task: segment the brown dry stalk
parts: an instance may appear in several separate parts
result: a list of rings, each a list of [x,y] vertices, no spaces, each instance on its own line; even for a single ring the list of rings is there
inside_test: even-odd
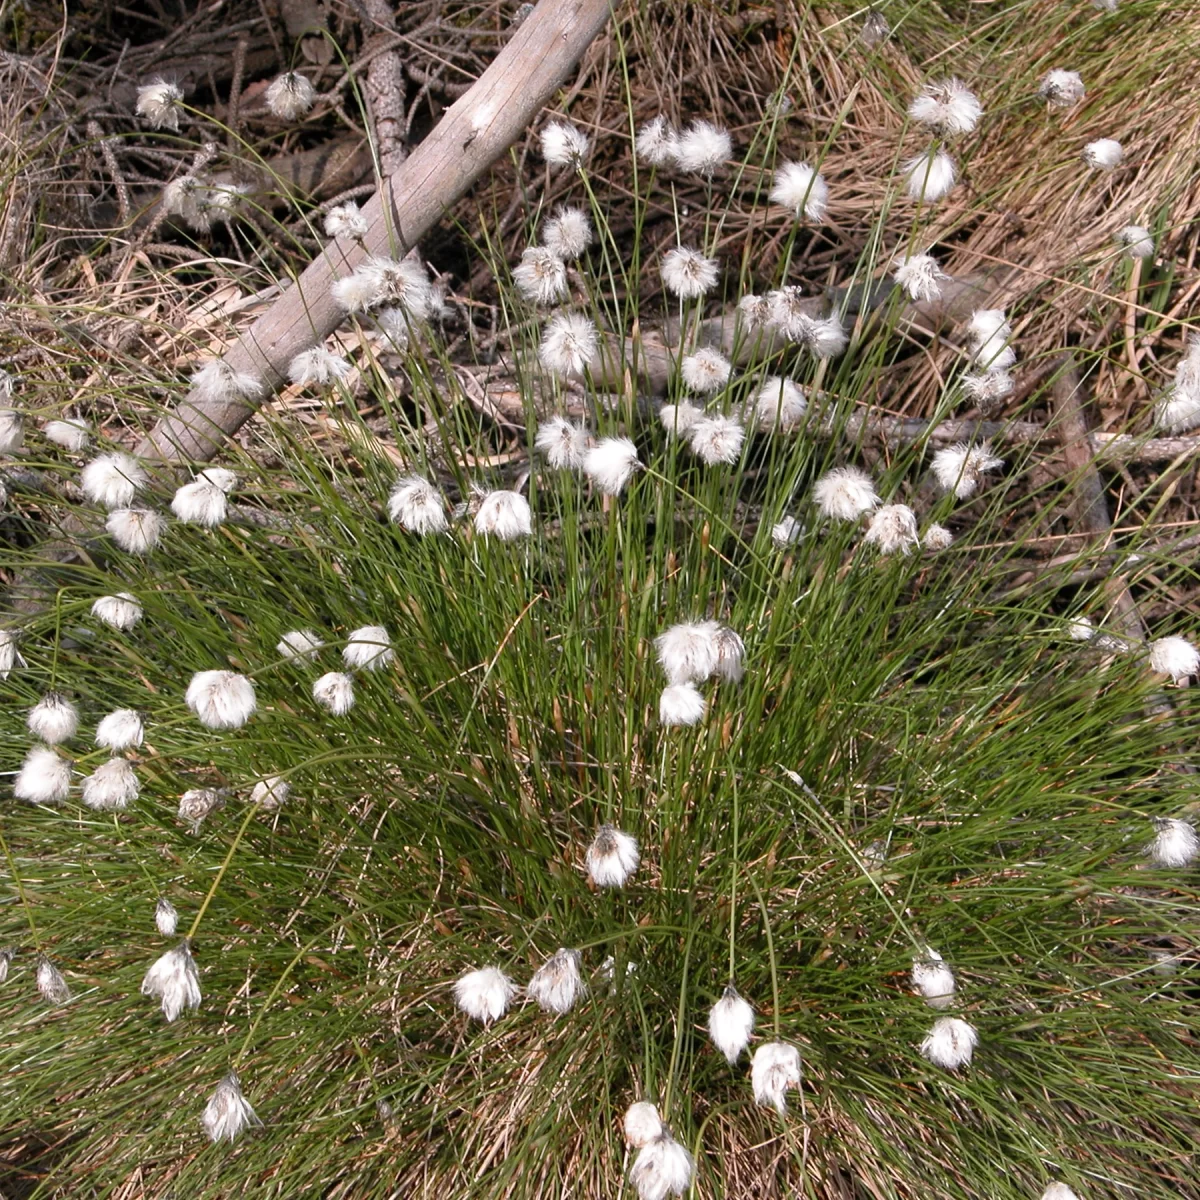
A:
[[[331,285],[375,253],[402,258],[444,213],[523,132],[610,18],[610,0],[543,0],[469,91],[448,110],[443,119],[363,208],[370,229],[361,244],[345,238],[333,242],[229,350],[224,359],[234,370],[262,379],[265,393],[274,393],[283,385],[290,360],[330,335],[345,317],[330,295]],[[255,403],[236,399],[207,406],[186,399],[145,438],[136,452],[145,458],[208,460],[255,410]]]

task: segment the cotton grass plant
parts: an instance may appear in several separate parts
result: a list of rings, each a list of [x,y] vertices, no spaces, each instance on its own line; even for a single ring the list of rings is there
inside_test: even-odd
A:
[[[385,381],[381,342],[363,338],[359,365],[381,419],[368,422],[340,370],[308,362],[296,378],[345,434],[332,442],[283,409],[263,415],[252,446],[222,455],[236,491],[145,469],[98,431],[92,464],[34,447],[22,462],[53,484],[53,500],[16,496],[23,536],[5,565],[40,583],[0,669],[6,779],[39,754],[41,792],[3,802],[5,980],[0,1127],[32,1195],[119,1195],[135,1176],[147,1195],[730,1196],[1036,1197],[1058,1180],[1082,1197],[1197,1195],[1185,1165],[1194,1140],[1196,862],[1194,787],[1185,767],[1199,728],[1193,690],[1118,635],[1110,558],[1085,548],[1066,570],[1021,583],[1043,506],[1070,502],[1072,482],[1038,473],[1049,446],[1015,447],[1000,460],[981,439],[955,447],[953,463],[920,441],[877,447],[854,422],[901,342],[899,298],[869,327],[850,310],[829,313],[849,348],[817,355],[815,334],[747,365],[741,342],[728,379],[696,388],[699,318],[802,276],[810,224],[838,213],[838,186],[767,215],[786,130],[776,118],[733,137],[702,106],[647,134],[633,202],[634,245],[617,229],[588,157],[602,146],[557,113],[537,132],[562,200],[586,215],[596,240],[572,260],[566,291],[522,285],[522,261],[485,217],[476,247],[498,276],[498,313],[523,404],[515,429],[487,425],[447,381],[448,358],[435,324],[411,320],[404,397]],[[900,208],[906,149],[894,145],[868,247],[837,282],[874,280],[935,243],[929,205]],[[772,280],[729,251],[727,195],[760,178],[761,236],[787,245]],[[1021,334],[1004,312],[962,329],[962,370],[1020,369]],[[1150,529],[1127,537],[1116,568],[1139,552],[1140,597],[1157,612],[1194,574],[1155,547]],[[106,510],[134,503],[173,517],[143,555],[102,536]],[[650,399],[635,335],[661,320],[677,322],[665,395]],[[52,564],[41,542],[73,516],[96,532],[80,561]],[[115,762],[137,782],[123,805],[88,805],[86,782]],[[690,172],[710,199],[701,220],[686,222],[676,196]],[[802,399],[768,423],[761,396],[790,382]],[[1151,632],[1194,639],[1199,631],[1178,611]],[[682,288],[668,279],[681,246],[696,251]],[[170,126],[176,102],[166,95],[142,115]],[[551,209],[529,215],[528,246],[539,245]],[[798,136],[814,173],[829,146]],[[951,384],[932,416],[963,406]],[[1100,625],[1075,641],[1069,621]]]

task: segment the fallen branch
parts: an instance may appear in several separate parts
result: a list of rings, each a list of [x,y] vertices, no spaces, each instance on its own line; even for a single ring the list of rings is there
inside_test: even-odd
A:
[[[363,211],[370,228],[361,243],[344,237],[335,241],[230,349],[224,359],[237,372],[251,375],[263,383],[259,402],[280,389],[294,355],[322,341],[343,321],[345,313],[332,300],[330,286],[373,254],[403,257],[445,212],[524,131],[610,17],[610,0],[542,0],[468,93],[448,110],[441,122],[384,183]],[[185,398],[138,446],[138,454],[146,458],[208,460],[258,405],[238,398],[213,404]]]

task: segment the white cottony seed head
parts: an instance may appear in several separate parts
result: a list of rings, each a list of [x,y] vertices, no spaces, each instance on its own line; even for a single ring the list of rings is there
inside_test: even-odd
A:
[[[635,444],[629,438],[611,437],[602,440],[585,452],[582,463],[583,474],[604,494],[614,496],[620,493],[634,473],[641,468]]]
[[[894,264],[893,280],[903,288],[912,300],[928,302],[936,300],[941,296],[941,283],[951,278],[942,272],[936,260],[930,254],[918,254],[897,259]]]
[[[882,554],[900,553],[905,556],[920,547],[916,518],[911,508],[901,504],[884,505],[874,513],[864,539],[865,544],[876,546]]]
[[[922,537],[922,544],[925,549],[931,551],[940,551],[949,548],[953,542],[953,536],[948,528],[938,523],[932,523]]]
[[[95,737],[95,743],[114,752],[119,752],[141,746],[144,739],[144,728],[142,718],[134,709],[120,709],[106,715],[98,724]]]
[[[678,151],[678,135],[664,117],[659,115],[638,130],[635,141],[635,152],[638,159],[654,167],[660,167],[677,162]]]
[[[703,417],[692,424],[688,430],[688,443],[691,450],[707,465],[734,465],[739,461],[745,438],[744,426],[735,417],[724,415],[715,415],[710,417]]]
[[[703,297],[716,286],[719,276],[717,261],[690,247],[674,247],[664,255],[661,266],[661,275],[665,288],[679,298],[685,300]]]
[[[106,520],[106,529],[119,548],[129,553],[145,555],[157,547],[166,528],[166,519],[155,510],[127,508],[119,508],[110,512]]]
[[[146,473],[138,461],[128,454],[112,453],[98,456],[86,465],[81,472],[80,485],[89,500],[107,509],[127,507],[133,500],[136,493],[147,481]]]
[[[315,632],[309,629],[286,632],[276,646],[277,652],[284,658],[295,660],[312,660],[318,655],[325,643]]]
[[[1013,378],[1006,370],[996,369],[980,373],[965,374],[961,380],[964,391],[973,402],[982,408],[989,409],[997,405],[1012,394],[1014,386]]]
[[[680,170],[710,179],[732,157],[732,143],[728,132],[705,120],[696,120],[678,138],[675,150],[675,160]]]
[[[548,250],[563,260],[572,261],[582,256],[593,242],[593,232],[589,218],[582,209],[571,207],[563,207],[558,210],[555,216],[546,221],[543,230],[543,242]]]
[[[257,399],[262,395],[264,388],[262,381],[253,375],[238,371],[222,358],[208,360],[191,378],[191,394],[199,401],[212,404]]]
[[[179,112],[183,97],[183,91],[175,84],[159,78],[148,84],[139,86],[137,90],[136,111],[153,128],[177,131],[179,127]]]
[[[1079,1200],[1077,1194],[1068,1186],[1061,1182],[1052,1182],[1044,1189],[1040,1200]]]
[[[13,454],[18,450],[24,440],[24,416],[16,410],[6,407],[0,409],[0,454]]]
[[[31,734],[50,744],[57,744],[72,739],[77,731],[79,718],[77,709],[65,696],[57,692],[49,692],[29,711],[26,724]]]
[[[798,218],[802,215],[812,222],[819,223],[825,219],[828,197],[828,187],[823,177],[808,164],[788,162],[782,165],[776,172],[769,198],[774,202],[792,210]]]
[[[316,97],[316,90],[310,81],[298,72],[290,71],[277,77],[268,87],[265,94],[266,105],[272,114],[286,121],[293,121],[307,113],[312,107]]]
[[[638,1150],[660,1136],[663,1130],[663,1126],[655,1105],[647,1101],[641,1101],[633,1104],[627,1109],[623,1123],[624,1136],[628,1144]]]
[[[803,1073],[800,1053],[797,1047],[783,1042],[770,1042],[759,1046],[752,1059],[752,1083],[755,1100],[762,1107],[772,1107],[781,1115],[786,1113],[787,1106],[786,1093],[789,1088],[799,1087]]]
[[[81,787],[83,804],[97,811],[123,811],[140,793],[140,785],[132,766],[123,758],[112,758],[83,779]]]
[[[557,120],[551,122],[543,129],[540,139],[542,157],[551,166],[581,168],[589,150],[589,139],[580,129],[569,123]]]
[[[1200,334],[1190,333],[1184,353],[1177,366],[1173,386],[1157,404],[1154,411],[1155,421],[1171,432],[1177,433],[1191,428],[1200,422]]]
[[[563,259],[545,246],[530,246],[523,251],[521,262],[513,271],[513,279],[521,293],[525,298],[537,304],[549,306],[567,298],[568,290],[566,267]]]
[[[599,342],[595,326],[589,319],[579,314],[567,313],[555,315],[547,324],[539,348],[539,357],[542,364],[549,372],[561,377],[580,377],[598,355]]]
[[[1136,225],[1129,225],[1122,228],[1117,235],[1117,239],[1126,246],[1129,257],[1137,259],[1153,258],[1155,248],[1152,234],[1147,228]]]
[[[984,473],[1003,467],[1004,460],[992,454],[990,444],[986,441],[974,446],[958,443],[935,452],[932,463],[933,474],[944,491],[951,492],[960,500],[973,496],[980,486]]]
[[[533,974],[527,989],[528,994],[543,1010],[561,1014],[567,1013],[587,990],[580,973],[580,952],[573,949],[561,948]]]
[[[512,541],[532,534],[532,516],[530,507],[525,497],[513,491],[498,490],[487,493],[481,501],[474,523],[477,532],[486,537],[495,537],[502,541]]]
[[[686,386],[693,391],[703,394],[710,394],[720,390],[729,381],[732,370],[730,362],[717,350],[706,347],[684,357],[681,364],[681,375]]]
[[[746,294],[739,299],[737,307],[738,316],[747,331],[752,332],[766,328],[772,322],[771,303],[769,296],[763,296],[752,294]]]
[[[1042,78],[1038,93],[1053,107],[1070,107],[1082,100],[1085,94],[1085,86],[1079,73],[1062,69],[1052,69]]]
[[[630,1170],[630,1180],[638,1194],[639,1200],[665,1200],[669,1196],[681,1196],[689,1190],[693,1180],[695,1164],[691,1153],[664,1128],[660,1135],[643,1146]]]
[[[228,499],[225,491],[202,479],[196,479],[178,488],[172,500],[171,509],[177,519],[186,524],[192,524],[207,528],[214,528],[225,520],[228,509]]]
[[[236,729],[244,725],[255,711],[257,706],[253,683],[247,677],[228,670],[210,670],[195,673],[186,691],[186,702],[189,708],[207,728],[218,730]]]
[[[772,527],[771,536],[772,542],[777,549],[785,549],[802,539],[806,532],[805,526],[792,515],[784,515],[779,522]]]
[[[932,204],[945,197],[956,185],[958,174],[954,159],[943,149],[917,156],[904,164],[903,170],[907,180],[907,192],[912,199]]]
[[[982,114],[982,108],[978,99],[961,81],[953,78],[945,81],[929,84],[909,105],[908,113],[914,120],[943,135],[952,135],[972,132]]]
[[[742,638],[729,626],[720,626],[714,636],[717,658],[713,673],[718,678],[728,683],[739,684],[744,676],[743,663],[745,648]]]
[[[170,937],[175,935],[178,922],[178,914],[173,904],[165,897],[160,897],[157,902],[155,912],[155,924],[158,931],[163,937]]]
[[[669,627],[655,639],[655,646],[660,664],[669,683],[701,682],[711,677],[717,670],[720,648],[718,636],[721,627],[717,621],[680,622]]]
[[[141,993],[160,1000],[163,1014],[168,1022],[174,1021],[184,1011],[198,1009],[202,999],[198,971],[191,953],[189,943],[186,939],[153,962],[146,972],[141,985]]]
[[[7,679],[10,673],[21,659],[17,646],[17,638],[13,631],[0,629],[0,680]],[[92,611],[95,613],[95,604]]]
[[[687,434],[698,421],[704,418],[704,410],[685,400],[676,405],[664,403],[659,410],[659,420],[670,439]]]
[[[578,470],[582,465],[589,442],[589,433],[583,426],[573,424],[563,416],[553,416],[539,425],[535,439],[535,448],[544,455],[550,467],[560,470]]]
[[[789,379],[774,376],[767,378],[755,395],[754,410],[757,427],[761,432],[785,431],[792,430],[802,423],[807,411],[807,401],[801,388]]]
[[[370,226],[355,202],[347,201],[330,208],[325,215],[324,228],[326,235],[333,238],[350,237],[360,241],[367,233]]]
[[[732,984],[725,988],[722,998],[713,1005],[708,1018],[709,1035],[714,1044],[732,1066],[747,1047],[754,1029],[755,1019],[753,1008],[737,991]]]
[[[222,796],[218,791],[206,788],[188,790],[180,798],[178,809],[178,819],[189,822],[193,834],[198,833],[201,824],[208,814],[224,804]]]
[[[1082,642],[1088,641],[1096,636],[1096,630],[1092,621],[1086,616],[1080,616],[1067,620],[1065,627],[1066,632],[1071,641]]]
[[[1123,147],[1118,140],[1107,138],[1102,138],[1089,143],[1084,148],[1082,152],[1083,159],[1087,165],[1097,170],[1112,171],[1123,161],[1124,155]]]
[[[401,476],[393,487],[387,504],[390,518],[404,530],[423,536],[445,532],[449,524],[442,495],[430,482],[421,476],[409,474]]]
[[[940,1009],[948,1007],[953,1003],[956,984],[952,970],[944,961],[941,955],[930,947],[926,947],[922,954],[914,956],[911,976],[914,989],[932,1007]]]
[[[1149,855],[1155,865],[1171,868],[1186,868],[1200,856],[1200,839],[1194,826],[1185,820],[1174,818],[1161,818],[1154,821],[1156,832],[1155,838],[1149,848]]]
[[[636,871],[640,862],[640,854],[637,840],[631,835],[606,824],[601,827],[587,850],[586,861],[589,875],[595,886],[603,888],[622,887]]]
[[[872,481],[866,473],[854,467],[833,468],[814,484],[813,498],[825,518],[847,521],[854,521],[877,506],[881,502]]]
[[[61,757],[50,747],[39,745],[29,750],[17,775],[13,788],[14,797],[28,802],[47,805],[60,803],[66,799],[70,789],[71,767],[70,761]]]
[[[343,661],[350,670],[362,669],[381,670],[389,666],[395,657],[386,628],[381,626],[363,626],[352,631],[348,636],[347,643],[343,650]]]
[[[305,386],[328,387],[345,378],[351,368],[347,359],[320,346],[301,352],[293,357],[288,366],[288,377],[291,383],[297,386]]]
[[[920,1053],[934,1065],[949,1070],[954,1070],[970,1064],[978,1039],[978,1034],[974,1027],[964,1020],[950,1017],[943,1017],[936,1020],[920,1046]]]
[[[55,1005],[63,1005],[70,1001],[71,993],[66,980],[56,966],[44,956],[39,959],[36,971],[36,984],[39,992],[46,1002]]]
[[[692,682],[686,682],[667,686],[661,694],[659,705],[660,722],[667,727],[692,726],[703,720],[707,707],[707,701]]]
[[[455,982],[454,989],[455,1002],[461,1011],[486,1025],[504,1015],[515,993],[515,989],[510,979],[497,967],[486,967],[468,972]]]
[[[350,711],[355,702],[353,680],[350,675],[339,672],[330,672],[323,675],[314,682],[312,692],[315,701],[335,716],[341,716]]]
[[[126,632],[133,628],[141,618],[143,611],[141,605],[133,595],[128,593],[118,593],[117,595],[100,597],[92,604],[91,614],[110,627],[119,631]]]
[[[280,776],[266,778],[257,782],[252,789],[250,797],[250,803],[260,805],[265,811],[277,811],[287,800],[291,791],[290,784]]]
[[[1175,635],[1154,640],[1150,645],[1149,658],[1151,669],[1158,673],[1168,675],[1177,683],[1200,672],[1200,655],[1194,645],[1186,639]]]
[[[218,1142],[224,1139],[233,1142],[248,1127],[261,1126],[262,1122],[242,1093],[237,1075],[231,1072],[221,1081],[207,1105],[202,1116],[202,1124],[211,1141]]]
[[[89,443],[91,435],[90,427],[85,421],[73,419],[58,419],[47,422],[43,429],[44,435],[52,442],[72,452],[82,451]]]

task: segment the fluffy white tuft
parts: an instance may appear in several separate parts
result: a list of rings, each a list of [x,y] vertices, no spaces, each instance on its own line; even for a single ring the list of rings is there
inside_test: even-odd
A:
[[[163,1014],[168,1022],[172,1022],[186,1009],[198,1009],[202,999],[198,973],[188,941],[184,940],[177,946],[160,956],[146,971],[141,987],[141,993],[160,1000]]]
[[[84,493],[92,502],[109,509],[127,507],[133,500],[137,491],[147,483],[146,472],[138,461],[129,455],[117,452],[98,456],[86,465],[81,472],[80,485]]]
[[[514,491],[497,490],[487,493],[482,500],[473,524],[477,532],[486,537],[493,536],[503,541],[512,541],[532,534],[532,516],[530,507],[525,497]]]
[[[284,658],[292,660],[313,660],[324,646],[324,641],[311,629],[287,631],[276,645],[277,652]]]
[[[1048,1184],[1039,1200],[1079,1200],[1077,1194],[1066,1184],[1057,1181]]]
[[[1109,138],[1102,138],[1089,143],[1083,148],[1082,157],[1084,161],[1088,166],[1098,170],[1111,171],[1120,165],[1124,157],[1124,150],[1119,141]]]
[[[953,1071],[970,1064],[978,1039],[977,1031],[971,1024],[959,1018],[943,1017],[936,1020],[920,1046],[920,1052],[931,1064]]]
[[[421,476],[409,474],[401,476],[394,485],[388,501],[388,511],[392,521],[405,530],[422,536],[445,532],[449,524],[442,495],[430,482]]]
[[[180,798],[178,809],[178,818],[190,823],[192,835],[198,833],[201,823],[210,813],[224,804],[223,794],[213,789],[203,788],[187,790]]]
[[[974,447],[963,443],[957,443],[936,452],[932,461],[933,474],[944,491],[953,492],[956,498],[965,499],[974,495],[982,481],[983,474],[1004,466],[1004,460],[992,454],[990,444],[985,441]]]
[[[922,92],[910,103],[908,111],[911,118],[933,131],[946,135],[964,134],[974,131],[983,111],[978,98],[959,80],[952,78],[948,80],[926,85]]]
[[[695,249],[687,247],[675,247],[662,256],[661,275],[665,287],[682,300],[696,299],[704,296],[716,286],[719,276],[717,260],[705,256]]]
[[[39,959],[36,971],[36,985],[40,994],[49,1004],[62,1005],[70,1002],[71,994],[68,984],[61,973],[48,958],[43,957]]]
[[[27,727],[30,733],[45,742],[53,745],[69,740],[76,735],[79,719],[77,708],[60,692],[50,692],[45,694],[29,712],[27,718]]]
[[[0,408],[0,454],[13,454],[19,449],[24,439],[25,428],[23,415],[16,410],[9,408]]]
[[[320,346],[301,352],[292,358],[288,366],[288,378],[292,384],[303,387],[308,386],[327,387],[345,378],[352,366],[347,359]]]
[[[91,438],[91,430],[87,422],[75,419],[59,419],[48,421],[42,430],[48,440],[72,452],[79,452],[86,448]]]
[[[752,1007],[737,991],[732,984],[725,988],[722,998],[713,1005],[708,1018],[708,1030],[712,1042],[732,1066],[748,1046],[755,1024],[755,1015]]]
[[[772,322],[771,303],[769,296],[763,296],[752,294],[746,294],[739,299],[737,307],[738,316],[748,331],[752,332],[766,328]]]
[[[349,669],[381,670],[387,667],[395,657],[386,628],[381,626],[363,626],[352,631],[348,636],[347,643],[343,650],[343,661]]]
[[[290,795],[291,787],[289,783],[281,777],[276,776],[258,780],[252,789],[249,800],[251,804],[259,805],[264,809],[270,811],[278,810],[287,800]]]
[[[552,305],[568,298],[568,289],[566,267],[562,258],[545,246],[530,246],[523,251],[520,264],[513,270],[513,279],[522,295],[534,303],[546,306]]]
[[[623,1123],[624,1136],[628,1144],[635,1149],[640,1149],[661,1135],[663,1131],[663,1126],[655,1105],[647,1101],[641,1101],[633,1104],[627,1109]]]
[[[772,527],[771,536],[772,542],[778,549],[784,549],[800,540],[806,533],[805,526],[792,515],[784,515],[779,522]]]
[[[116,595],[99,597],[92,605],[91,612],[96,618],[112,628],[124,632],[131,630],[141,619],[143,612],[142,608],[136,597],[128,593],[120,593]]]
[[[589,875],[594,885],[601,888],[621,888],[636,871],[640,862],[640,854],[637,839],[631,835],[606,824],[599,829],[586,853],[586,863]]]
[[[825,219],[828,199],[828,187],[823,177],[807,163],[784,163],[776,172],[769,200],[792,210],[798,218],[802,215],[815,224]]]
[[[535,439],[535,448],[544,456],[551,467],[560,470],[570,469],[575,470],[582,466],[589,443],[589,432],[582,426],[573,424],[564,417],[556,415],[539,424]]]
[[[710,179],[732,157],[732,142],[728,132],[705,120],[696,120],[678,138],[675,153],[675,161],[682,171],[699,175]]]
[[[687,434],[696,422],[704,418],[704,410],[685,400],[676,405],[670,404],[663,404],[659,410],[659,420],[669,438]]]
[[[233,1142],[249,1126],[261,1126],[262,1122],[242,1093],[237,1075],[231,1072],[222,1079],[208,1103],[202,1116],[202,1124],[211,1141],[218,1142],[224,1139]]]
[[[990,370],[982,373],[965,374],[962,379],[963,390],[974,403],[984,409],[994,408],[1011,395],[1014,387],[1012,376],[1005,370]]]
[[[176,933],[178,921],[178,914],[173,904],[165,897],[160,897],[156,903],[155,914],[155,925],[160,935],[164,937],[172,937]]]
[[[312,692],[314,700],[336,717],[344,715],[353,707],[355,701],[353,680],[350,675],[339,672],[330,672],[323,675],[314,682]]]
[[[249,678],[229,670],[211,670],[194,673],[185,696],[187,705],[207,729],[228,730],[242,727],[256,711],[257,704],[253,684]]]
[[[1161,674],[1168,675],[1177,683],[1200,672],[1200,653],[1192,643],[1182,637],[1170,636],[1154,640],[1150,645],[1149,658],[1151,669]]]
[[[786,1093],[789,1088],[799,1086],[802,1078],[801,1054],[796,1046],[780,1042],[770,1042],[759,1046],[752,1059],[752,1085],[756,1103],[764,1107],[772,1107],[781,1115],[786,1113],[787,1106]]]
[[[893,280],[903,288],[913,301],[934,301],[941,297],[941,283],[951,277],[942,272],[936,260],[930,254],[918,254],[897,259],[894,265]]]
[[[665,166],[677,162],[678,154],[678,134],[661,114],[653,119],[637,131],[635,142],[635,152],[638,159],[654,167]]]
[[[833,468],[814,484],[813,498],[824,517],[852,522],[881,503],[869,475],[855,467]]]
[[[724,415],[704,416],[688,428],[688,443],[691,450],[706,464],[711,466],[720,464],[733,465],[738,462],[745,438],[744,426],[735,417]]]
[[[98,724],[95,736],[95,744],[114,752],[118,752],[139,747],[144,743],[144,725],[140,714],[132,709],[118,709],[106,715]]]
[[[454,988],[455,1001],[459,1009],[472,1018],[488,1024],[504,1015],[515,993],[515,989],[510,979],[497,967],[485,967],[469,972],[456,981]]]
[[[614,496],[620,493],[634,473],[641,468],[636,446],[630,438],[610,437],[601,440],[585,452],[582,463],[583,474],[604,494]]]
[[[1147,228],[1136,225],[1129,225],[1124,227],[1118,232],[1117,239],[1126,246],[1126,251],[1130,258],[1141,259],[1152,258],[1155,251],[1154,241],[1151,232]]]
[[[789,379],[774,376],[767,378],[754,396],[754,410],[757,427],[761,432],[785,431],[792,430],[802,423],[807,411],[807,400],[801,388]]]
[[[891,504],[880,507],[873,515],[864,539],[865,544],[876,546],[882,554],[900,553],[905,556],[920,546],[916,518],[912,509],[902,504]]]
[[[316,98],[316,91],[312,83],[303,75],[293,70],[279,75],[268,87],[265,94],[266,105],[272,114],[285,121],[293,121],[304,115],[311,109]]]
[[[127,552],[144,555],[156,548],[166,527],[166,519],[155,510],[127,508],[111,510],[106,521],[106,529],[119,548]]]
[[[941,955],[930,947],[926,947],[923,953],[914,957],[911,976],[913,988],[931,1007],[942,1009],[950,1006],[954,1001],[956,982],[952,970],[944,961]]]
[[[546,221],[543,230],[543,241],[546,248],[563,260],[572,261],[582,256],[593,243],[593,230],[587,214],[579,208],[563,207],[558,210],[555,216]]]
[[[718,636],[721,627],[717,621],[680,622],[669,627],[654,640],[659,662],[669,683],[701,682],[711,677],[717,670],[720,651]]]
[[[330,208],[325,215],[324,228],[326,235],[333,238],[350,237],[360,241],[367,233],[370,226],[355,202],[347,201]]]
[[[223,359],[217,358],[208,361],[191,376],[191,395],[203,403],[215,404],[243,400],[252,400],[261,396],[264,390],[262,381],[249,373],[237,371]]]
[[[177,85],[159,78],[137,88],[136,111],[152,128],[179,131],[179,113],[183,98],[183,92]]]
[[[539,359],[547,370],[560,377],[581,376],[597,355],[599,343],[595,325],[587,318],[579,314],[567,313],[554,315],[547,324],[539,348]]]
[[[686,386],[693,391],[703,394],[709,394],[719,391],[729,381],[732,371],[731,363],[717,350],[705,347],[683,358],[681,365],[681,375]]]
[[[39,745],[31,748],[27,753],[13,785],[14,797],[31,803],[48,805],[61,803],[68,797],[71,775],[71,762],[61,757],[50,747]]]
[[[1149,855],[1155,865],[1170,868],[1183,868],[1192,864],[1200,855],[1200,839],[1194,826],[1185,820],[1174,818],[1160,818],[1154,820],[1156,835],[1149,848]]]
[[[542,157],[550,166],[581,168],[589,150],[589,138],[579,129],[570,123],[555,120],[544,127],[540,137],[540,142]]]
[[[1172,387],[1156,405],[1154,412],[1156,422],[1172,433],[1178,433],[1191,428],[1200,422],[1200,334],[1190,334],[1185,351],[1177,366]]]
[[[953,544],[953,536],[948,528],[938,523],[933,523],[927,529],[922,538],[922,544],[925,549],[931,551],[939,551],[947,549]]]
[[[202,479],[196,479],[180,487],[174,495],[171,506],[172,512],[183,523],[196,525],[206,528],[213,528],[225,521],[228,510],[228,500],[225,491]]]
[[[695,1166],[691,1153],[664,1128],[662,1133],[642,1147],[630,1170],[630,1180],[638,1194],[639,1200],[665,1200],[669,1196],[682,1196],[691,1187]]]
[[[667,727],[690,726],[697,724],[703,719],[707,710],[707,701],[692,682],[685,682],[667,686],[660,695],[659,714],[661,724]]]
[[[120,811],[125,809],[131,801],[136,800],[140,793],[140,785],[132,766],[122,757],[109,760],[83,779],[81,787],[82,801],[87,807],[101,811]]]
[[[570,1011],[580,997],[586,994],[587,989],[580,972],[580,951],[561,947],[533,975],[527,988],[528,995],[544,1010],[562,1015]]]
[[[1096,629],[1091,619],[1086,616],[1079,616],[1068,620],[1065,624],[1064,628],[1070,640],[1078,642],[1088,642],[1096,636]]]
[[[912,199],[933,204],[945,197],[956,185],[958,174],[954,159],[943,149],[917,156],[904,164],[903,170],[907,180],[907,192]]]
[[[1053,107],[1071,107],[1085,97],[1085,86],[1081,76],[1077,72],[1061,69],[1052,69],[1043,76],[1039,88],[1039,94]]]

